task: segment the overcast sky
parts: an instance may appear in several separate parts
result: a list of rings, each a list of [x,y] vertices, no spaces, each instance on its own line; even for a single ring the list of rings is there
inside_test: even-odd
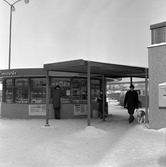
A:
[[[105,62],[135,66],[148,67],[148,51],[147,47],[151,44],[151,36],[150,25],[166,21],[166,0],[30,0],[30,4],[26,4],[23,2],[18,2],[15,6],[16,10],[13,14],[12,31],[12,43],[11,68],[42,68],[43,64],[76,59],[81,59]],[[0,0],[0,69],[8,69],[9,41],[9,20],[10,6],[2,0]],[[7,1],[11,3],[16,2],[12,0]]]

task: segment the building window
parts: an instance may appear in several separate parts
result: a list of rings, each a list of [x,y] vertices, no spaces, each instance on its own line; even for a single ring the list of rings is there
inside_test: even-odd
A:
[[[46,103],[46,78],[31,78],[31,103]]]
[[[12,86],[13,84],[12,79],[7,79],[6,82],[6,101],[7,103],[11,103],[13,102],[12,98],[13,100],[13,91]]]
[[[15,79],[15,84],[14,88],[15,92],[15,103],[28,103],[28,78],[23,78],[25,79]]]
[[[162,27],[160,28],[159,28],[152,30],[152,44],[156,44],[166,42],[166,27]]]

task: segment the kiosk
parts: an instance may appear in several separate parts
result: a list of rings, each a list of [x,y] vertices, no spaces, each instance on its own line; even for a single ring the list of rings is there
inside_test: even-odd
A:
[[[46,114],[46,81],[47,83],[46,75],[46,71],[41,68],[39,69],[24,69],[2,70],[0,72],[0,77],[3,84],[3,94],[1,108],[1,117],[6,118],[21,118],[25,119],[36,118],[45,118]],[[62,93],[61,104],[62,104],[61,111],[61,118],[79,118],[87,116],[87,79],[86,75],[76,73],[54,72],[50,72],[49,77],[49,99],[48,97],[49,105],[49,118],[54,118],[54,112],[52,107],[51,94],[53,88],[58,84],[61,88]],[[99,94],[101,87],[101,78],[97,77],[91,77],[91,97],[92,113],[91,117],[93,117],[93,110],[97,111],[97,103],[94,102],[95,97]]]

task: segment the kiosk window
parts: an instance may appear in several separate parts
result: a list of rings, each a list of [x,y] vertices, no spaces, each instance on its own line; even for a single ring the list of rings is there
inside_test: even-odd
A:
[[[12,103],[13,93],[12,89],[13,91],[12,86],[12,79],[7,79],[6,82],[6,102],[8,103]]]
[[[96,96],[97,98],[100,94],[100,80],[94,79],[92,79],[91,82],[91,99],[94,100]]]
[[[28,78],[23,78],[25,79],[15,79],[15,90],[14,88],[15,92],[15,103],[28,103]]]
[[[87,80],[85,79],[73,79],[73,100],[87,100]]]
[[[78,78],[74,78],[73,81],[73,102],[76,103],[87,103],[87,79],[82,78],[76,79]],[[100,80],[98,79],[91,79],[91,100],[94,101],[95,97],[97,97],[100,91]]]
[[[31,78],[31,103],[46,103],[46,78]]]

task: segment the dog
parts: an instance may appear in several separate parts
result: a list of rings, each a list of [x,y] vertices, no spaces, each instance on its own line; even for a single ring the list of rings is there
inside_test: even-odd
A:
[[[138,108],[137,110],[136,108],[137,116],[137,120],[139,124],[145,124],[145,118],[146,114],[144,110],[142,108]]]

